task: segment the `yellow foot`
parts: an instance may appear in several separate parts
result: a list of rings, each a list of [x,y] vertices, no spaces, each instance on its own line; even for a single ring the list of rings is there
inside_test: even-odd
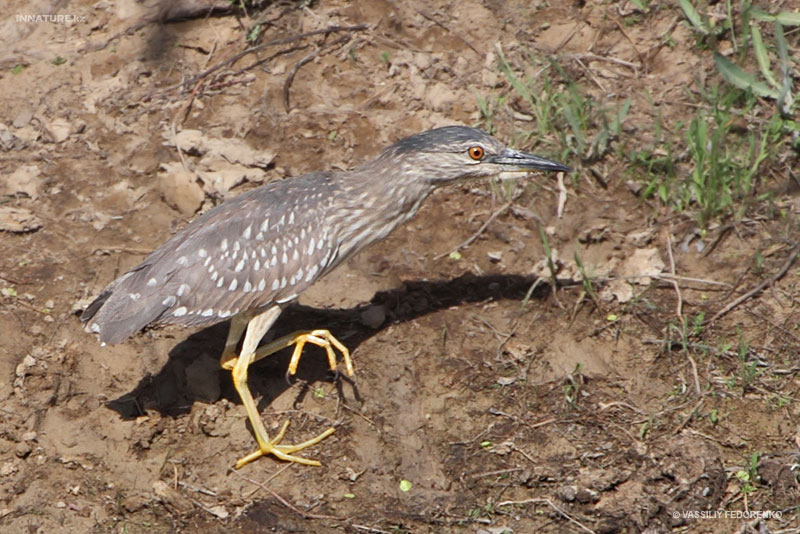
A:
[[[238,469],[262,456],[271,454],[282,460],[292,462],[313,466],[322,466],[319,461],[307,459],[291,454],[314,445],[318,443],[335,432],[335,428],[330,428],[316,437],[296,445],[278,445],[282,441],[289,424],[288,419],[283,425],[278,435],[273,440],[262,440],[257,437],[260,449],[238,460],[235,466]]]
[[[305,344],[310,343],[325,349],[331,371],[336,372],[336,356],[333,348],[337,349],[342,355],[348,376],[354,376],[354,367],[348,349],[326,329],[318,329],[310,331],[300,331],[289,334],[262,346],[257,349],[254,361],[261,359],[286,347],[295,345],[294,351],[288,367],[288,376],[296,373],[299,361]]]

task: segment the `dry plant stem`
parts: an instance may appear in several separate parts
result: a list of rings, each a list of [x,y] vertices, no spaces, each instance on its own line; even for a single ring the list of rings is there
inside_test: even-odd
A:
[[[483,58],[485,55],[478,51],[471,43],[466,40],[460,35],[458,33],[454,32],[444,24],[440,22],[430,15],[422,11],[418,10],[417,12],[426,19],[432,22],[443,29],[447,32],[453,35],[462,42],[480,57]]]
[[[564,210],[567,199],[567,193],[563,178],[565,174],[562,172],[557,173],[558,195],[557,215],[559,219],[563,217]]]
[[[317,519],[344,520],[344,518],[328,515],[310,514],[299,509],[292,504],[266,485],[243,475],[232,468],[229,472],[257,486],[270,494],[283,505],[302,517],[306,519]]]
[[[503,501],[496,504],[497,507],[512,505],[519,505],[531,503],[540,504],[546,504],[570,522],[578,527],[583,531],[592,534],[596,534],[594,530],[590,529],[573,518],[565,512],[554,505],[549,499],[535,498],[531,499],[527,499],[522,501]]]
[[[316,58],[320,53],[350,40],[350,36],[345,35],[337,39],[328,45],[319,48],[297,62],[294,66],[284,82],[283,93],[283,98],[285,110],[287,113],[291,110],[290,105],[289,91],[294,78],[301,67]]]
[[[198,74],[188,79],[163,89],[156,90],[145,98],[145,101],[149,100],[156,94],[191,85],[224,67],[230,66],[249,54],[257,52],[270,47],[290,43],[316,35],[347,31],[353,32],[366,30],[369,25],[363,24],[349,26],[331,26],[323,29],[306,32],[285,38],[277,39],[248,48]]]
[[[674,280],[670,280],[675,290],[677,296],[676,315],[682,326],[685,326],[682,314],[682,297],[679,286],[676,279],[674,279],[676,273],[674,257],[672,248],[671,233],[671,224],[668,228],[667,237],[667,250],[670,263],[670,273]]]
[[[704,324],[710,325],[739,305],[757,294],[765,288],[776,282],[786,274],[796,259],[797,255],[800,250],[800,243],[795,243],[786,261],[779,271],[771,277],[763,281],[755,287],[743,295],[739,297],[727,305],[713,316],[710,320]]]
[[[682,315],[682,309],[683,301],[681,292],[676,277],[676,271],[671,238],[671,224],[668,228],[667,239],[667,248],[670,265],[671,274],[673,278],[670,282],[674,287],[677,297],[676,314],[680,322],[683,329],[686,329],[685,320]],[[696,363],[692,356],[686,350],[685,354],[691,364],[696,394],[701,397],[702,393]]]
[[[440,254],[434,257],[433,260],[438,260],[467,247],[479,237],[494,220],[511,206],[511,202],[508,202],[503,205],[490,216],[479,229],[478,231],[469,238],[449,251]]]

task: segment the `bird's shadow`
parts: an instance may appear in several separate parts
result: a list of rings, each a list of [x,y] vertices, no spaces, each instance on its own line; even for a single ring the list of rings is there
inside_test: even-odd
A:
[[[451,280],[406,282],[402,288],[377,293],[368,305],[347,309],[320,309],[297,305],[290,306],[283,312],[272,329],[276,337],[297,330],[327,328],[353,352],[363,341],[390,325],[411,320],[438,310],[470,302],[497,300],[522,300],[536,281],[534,276],[508,275],[478,276],[467,274]],[[156,410],[163,415],[175,417],[189,412],[195,401],[212,402],[221,397],[237,404],[242,403],[233,386],[230,372],[219,367],[218,358],[222,353],[229,325],[227,321],[204,329],[188,337],[173,348],[166,363],[158,373],[145,376],[133,390],[107,403],[108,407],[119,413],[125,419],[135,418],[151,410]],[[292,351],[289,347],[254,364],[248,376],[248,385],[255,398],[261,397],[260,409],[291,386],[285,377]],[[295,380],[301,384],[333,380],[323,349],[307,344]],[[386,312],[386,319],[378,329],[365,326],[361,313],[376,305],[381,305]],[[540,284],[532,296],[538,299],[549,293],[549,284]],[[307,389],[300,386],[296,403],[301,400]]]

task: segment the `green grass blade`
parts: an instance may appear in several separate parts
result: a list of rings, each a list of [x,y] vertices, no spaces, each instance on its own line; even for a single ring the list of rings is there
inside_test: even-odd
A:
[[[800,26],[800,12],[793,12],[781,11],[774,17],[776,21],[783,25],[790,26]]]
[[[753,8],[750,14],[753,19],[764,22],[770,22],[775,20],[776,16],[756,8]]]
[[[499,66],[501,71],[507,79],[515,91],[517,91],[520,95],[531,107],[535,107],[535,102],[531,93],[514,73],[511,66],[500,49],[498,47],[497,51],[499,60]]]
[[[772,89],[762,82],[757,81],[754,77],[740,68],[718,52],[714,52],[714,60],[718,70],[725,80],[738,88],[745,90],[749,89],[758,96],[775,99],[779,98],[779,91]]]
[[[705,35],[709,33],[698,12],[689,0],[680,0],[680,5],[686,17],[695,29]]]
[[[776,39],[778,56],[782,75],[782,83],[777,103],[780,113],[785,117],[790,117],[794,102],[794,98],[792,92],[793,83],[788,55],[788,47],[783,30],[782,24],[778,21],[775,22],[775,35]]]
[[[762,74],[767,81],[778,90],[780,85],[775,78],[770,68],[770,62],[767,51],[762,38],[760,30],[757,24],[751,24],[751,30],[753,46],[757,61]]]
[[[775,35],[777,48],[777,52],[780,63],[781,69],[785,77],[788,73],[789,64],[788,53],[788,47],[783,30],[781,21],[776,21],[775,28]]]

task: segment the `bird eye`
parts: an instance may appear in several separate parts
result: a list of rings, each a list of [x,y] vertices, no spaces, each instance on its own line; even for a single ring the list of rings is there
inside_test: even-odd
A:
[[[478,161],[482,160],[485,154],[484,149],[480,146],[474,146],[470,148],[469,147],[468,152],[469,156],[474,160]]]

